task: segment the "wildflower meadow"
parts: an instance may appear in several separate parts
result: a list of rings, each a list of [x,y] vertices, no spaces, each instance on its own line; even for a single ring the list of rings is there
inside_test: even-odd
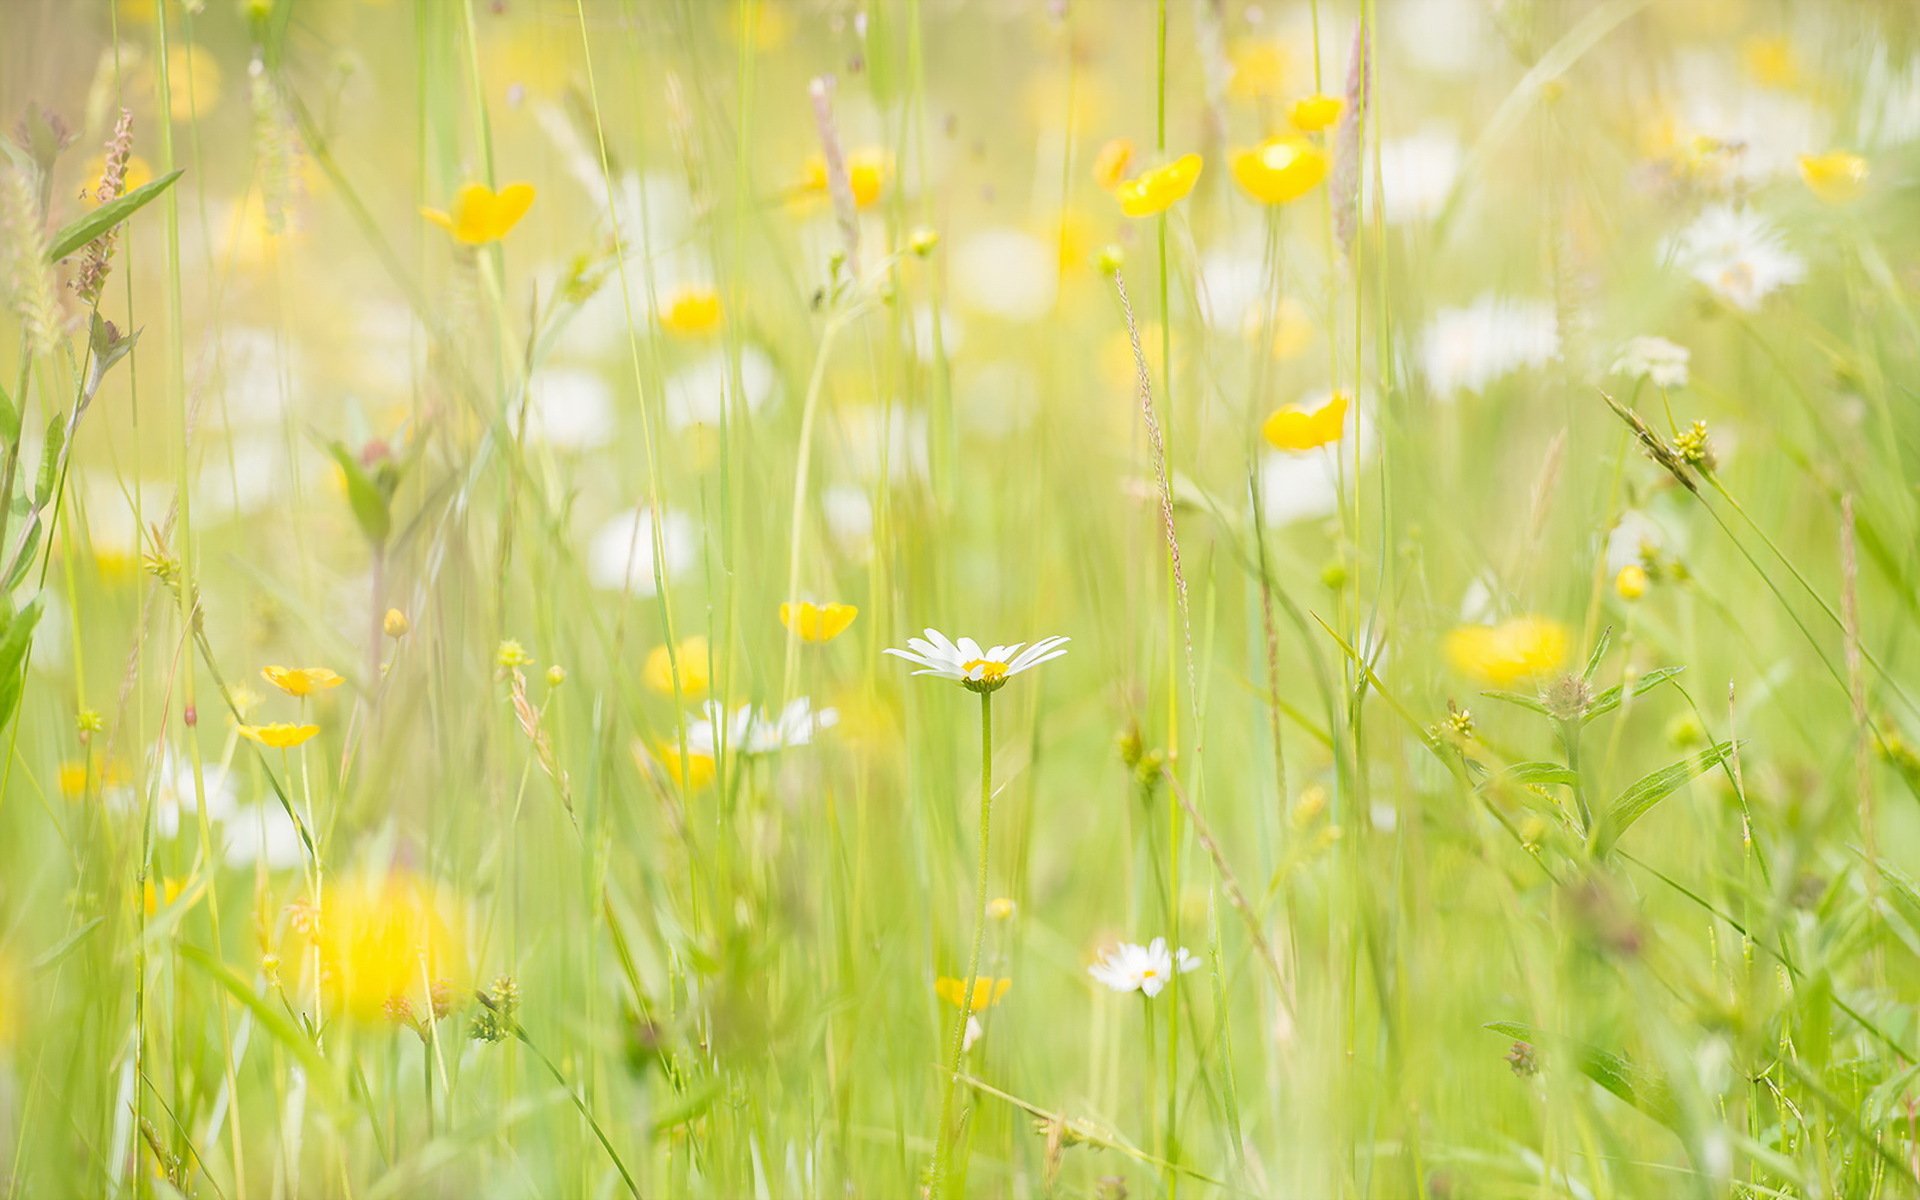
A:
[[[183,1200],[927,1197],[1375,1200],[1920,1197],[1920,7],[1877,0],[0,0],[0,1196]]]

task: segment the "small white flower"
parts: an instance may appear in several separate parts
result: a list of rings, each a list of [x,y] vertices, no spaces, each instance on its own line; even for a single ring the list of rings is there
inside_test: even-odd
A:
[[[971,1050],[973,1046],[984,1033],[983,1026],[977,1016],[969,1015],[966,1022],[962,1048],[963,1053]]]
[[[986,693],[996,690],[1014,675],[1066,654],[1064,646],[1070,639],[1064,636],[1046,637],[1032,644],[997,645],[984,649],[970,636],[951,640],[935,629],[927,628],[925,638],[908,638],[909,649],[888,648],[883,652],[921,665],[914,675],[930,675],[958,682],[972,691]]]
[[[305,849],[297,827],[284,809],[275,801],[246,807],[232,814],[223,826],[224,844],[223,859],[229,866],[246,867],[260,861],[269,869],[286,869],[300,864],[305,859]]]
[[[677,433],[695,425],[717,425],[729,411],[729,401],[735,402],[731,411],[741,416],[753,416],[778,396],[780,381],[776,367],[765,352],[751,345],[740,349],[738,387],[736,392],[733,367],[724,351],[715,351],[681,369],[665,382],[663,403],[668,427]]]
[[[556,367],[537,372],[528,384],[524,415],[527,439],[531,442],[568,450],[588,449],[602,445],[611,438],[615,428],[612,392],[605,380],[596,372],[578,367]]]
[[[1805,276],[1805,261],[1788,249],[1778,228],[1751,210],[1721,204],[1706,211],[1681,233],[1667,240],[1662,249],[1662,256],[1682,269],[1724,301],[1744,311],[1756,311],[1763,299],[1780,287],[1799,282]]]
[[[1124,942],[1104,954],[1101,959],[1089,968],[1089,975],[1115,992],[1139,991],[1150,997],[1156,996],[1176,972],[1183,974],[1198,968],[1200,960],[1183,947],[1170,953],[1164,937],[1157,937],[1147,946]]]
[[[1690,351],[1681,345],[1657,336],[1639,336],[1628,340],[1610,369],[1611,373],[1625,375],[1632,379],[1647,378],[1658,388],[1684,388],[1689,381]]]
[[[1038,238],[1015,228],[995,227],[969,234],[955,246],[950,259],[953,291],[961,303],[973,310],[1021,324],[1040,320],[1053,310],[1057,295],[1059,268],[1055,248]]]
[[[1450,130],[1432,129],[1382,143],[1379,152],[1379,194],[1376,198],[1373,172],[1363,174],[1370,201],[1377,198],[1382,216],[1390,226],[1426,220],[1439,214],[1453,190],[1466,156],[1458,138]]]
[[[1424,331],[1420,347],[1423,371],[1436,397],[1446,401],[1461,392],[1480,393],[1496,381],[1520,369],[1542,365],[1559,355],[1560,336],[1554,307],[1544,302],[1513,300],[1488,293],[1463,308],[1446,308],[1437,313]]]
[[[837,725],[838,713],[833,708],[813,709],[809,700],[803,697],[790,702],[776,715],[771,716],[754,705],[742,705],[729,713],[717,701],[708,701],[703,707],[704,717],[688,724],[687,737],[689,752],[713,756],[720,752],[720,737],[724,733],[725,747],[740,755],[760,755],[810,743],[815,732]]]

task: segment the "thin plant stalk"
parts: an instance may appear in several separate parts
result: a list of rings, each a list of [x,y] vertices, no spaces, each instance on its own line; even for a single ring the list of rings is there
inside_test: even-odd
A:
[[[942,1086],[942,1100],[931,1186],[933,1200],[943,1195],[950,1163],[953,1100],[965,1043],[965,1032],[975,997],[975,986],[983,946],[988,886],[990,817],[992,797],[992,728],[991,691],[981,691],[981,779],[980,816],[973,938],[961,989],[963,1000],[956,1023]]]

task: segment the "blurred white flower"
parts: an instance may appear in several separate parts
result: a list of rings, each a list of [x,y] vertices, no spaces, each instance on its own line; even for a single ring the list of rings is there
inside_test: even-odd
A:
[[[999,227],[974,232],[955,244],[950,262],[954,292],[961,303],[974,310],[1016,322],[1031,322],[1045,317],[1053,308],[1057,294],[1059,269],[1057,253],[1050,244],[1019,229]]]
[[[681,369],[666,381],[663,398],[668,428],[678,432],[696,424],[717,425],[726,410],[733,382],[732,370],[725,350],[715,350]],[[736,414],[751,415],[758,412],[777,393],[779,381],[774,365],[765,352],[751,345],[740,349],[739,380]]]
[[[1627,340],[1610,369],[1611,373],[1625,375],[1632,379],[1646,378],[1659,388],[1684,388],[1689,382],[1690,351],[1685,347],[1659,336],[1638,336]]]
[[[964,329],[952,312],[944,309],[936,313],[930,305],[915,306],[911,314],[912,347],[917,360],[923,363],[935,362],[934,334],[937,320],[941,352],[949,358],[955,355],[964,343]]]
[[[306,398],[307,362],[299,344],[270,328],[240,326],[223,329],[198,369],[211,377],[217,398],[210,408],[229,428],[277,426],[283,411],[301,408]]]
[[[1443,309],[1435,315],[1422,335],[1420,355],[1424,374],[1436,399],[1448,400],[1463,392],[1480,392],[1496,381],[1520,369],[1542,365],[1559,354],[1560,338],[1554,307],[1546,302],[1515,300],[1486,293],[1467,306]]]
[[[1749,209],[1719,204],[1702,213],[1689,227],[1663,244],[1662,255],[1726,302],[1744,311],[1755,311],[1766,296],[1781,287],[1799,282],[1805,275],[1805,262],[1786,247],[1780,231],[1763,217]]]
[[[304,860],[304,847],[296,825],[275,799],[261,804],[247,806],[230,814],[222,830],[224,837],[223,859],[229,866],[246,867],[260,862],[270,869],[285,869],[299,865]]]
[[[610,387],[597,371],[577,367],[551,367],[539,371],[529,381],[525,415],[527,441],[568,450],[587,449],[606,444],[614,430],[613,403]]]
[[[642,597],[655,594],[655,561],[651,511],[641,506],[607,520],[592,537],[588,552],[588,575],[595,586],[611,590],[625,590]],[[663,577],[669,581],[689,569],[697,559],[699,534],[694,522],[684,514],[670,511],[661,514],[661,539],[665,551],[660,564]]]
[[[789,702],[775,715],[750,704],[740,706],[729,712],[718,701],[708,701],[702,708],[703,716],[688,723],[686,735],[689,752],[714,756],[721,753],[723,736],[725,749],[740,755],[762,755],[809,744],[815,732],[832,727],[838,723],[838,711],[832,708],[813,709],[809,699],[802,697]]]
[[[847,465],[856,478],[871,483],[883,478],[895,482],[924,477],[929,469],[928,421],[926,415],[897,403],[854,406],[843,412],[840,421],[844,441]]]
[[[1796,172],[1798,155],[1831,144],[1831,123],[1822,110],[1793,90],[1755,86],[1744,79],[1723,52],[1713,51],[1684,55],[1676,68],[1680,81],[1674,109],[1677,129],[1687,142],[1725,147],[1713,160],[1721,166],[1720,177],[1731,182],[1756,183]]]
[[[1170,953],[1164,937],[1156,937],[1147,947],[1124,942],[1108,951],[1088,969],[1094,979],[1117,992],[1139,991],[1150,997],[1156,996],[1176,972],[1184,974],[1197,968],[1201,962],[1185,948]]]
[[[826,488],[821,495],[822,514],[829,532],[837,546],[846,554],[856,557],[864,557],[870,552],[873,523],[872,506],[865,489],[849,484],[835,484]]]
[[[1399,0],[1383,25],[1396,35],[1397,49],[1419,67],[1438,74],[1457,75],[1468,73],[1487,62],[1488,48],[1500,42],[1487,14],[1493,6],[1482,0]]]
[[[1431,218],[1439,213],[1452,191],[1464,161],[1464,151],[1457,137],[1448,130],[1434,129],[1383,142],[1379,148],[1380,210],[1387,224],[1399,224]],[[1370,196],[1373,190],[1373,171],[1366,171],[1363,177]]]

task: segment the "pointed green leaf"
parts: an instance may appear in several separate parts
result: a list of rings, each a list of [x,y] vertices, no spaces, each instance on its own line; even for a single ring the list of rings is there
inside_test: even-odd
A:
[[[1515,705],[1546,716],[1552,715],[1549,709],[1537,697],[1509,691],[1487,690],[1480,693],[1484,697]]]
[[[385,542],[391,530],[391,514],[387,496],[375,481],[368,475],[345,445],[335,441],[328,448],[345,475],[350,505],[357,521],[369,540],[377,545]]]
[[[0,385],[0,436],[4,436],[5,443],[10,445],[18,439],[22,421],[21,413],[4,387]]]
[[[47,428],[33,498],[35,508],[46,508],[57,480],[59,461],[65,445],[66,427],[64,415],[56,413],[50,420]]]
[[[1602,631],[1582,673],[1582,677],[1590,682],[1594,677],[1605,655],[1610,647],[1612,638],[1612,630],[1610,626]]]
[[[331,1091],[335,1086],[332,1070],[311,1039],[302,1032],[285,1012],[273,1005],[211,951],[192,943],[182,942],[177,947],[181,956],[250,1010],[254,1017],[268,1033],[294,1056],[306,1070],[310,1079]]]
[[[40,598],[36,597],[12,617],[0,639],[0,727],[10,718],[18,704],[23,684],[24,666],[33,631],[41,612]]]
[[[1587,707],[1582,721],[1590,721],[1619,707],[1627,696],[1636,697],[1647,692],[1684,671],[1683,665],[1651,670],[1633,680],[1630,687],[1616,685],[1601,692]]]
[[[1596,831],[1594,846],[1596,854],[1605,854],[1628,828],[1674,791],[1719,764],[1731,754],[1735,743],[1726,741],[1646,775],[1623,791],[1609,807]]]
[[[62,228],[55,236],[49,258],[56,261],[67,257],[127,219],[136,211],[166,191],[182,174],[182,169],[177,169],[87,213]]]
[[[1560,784],[1571,785],[1577,782],[1577,774],[1564,764],[1548,761],[1532,761],[1510,765],[1483,784],[1482,788],[1491,789],[1508,784]]]

